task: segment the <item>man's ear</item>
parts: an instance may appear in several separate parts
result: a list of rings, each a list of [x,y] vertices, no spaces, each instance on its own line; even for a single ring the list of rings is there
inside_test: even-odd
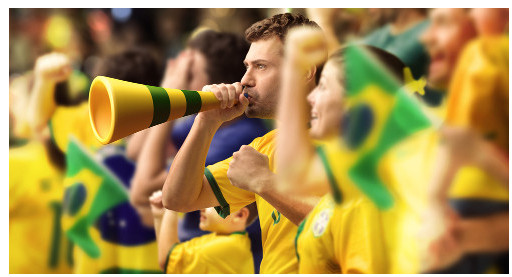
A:
[[[307,82],[315,81],[315,77],[317,72],[317,66],[313,65],[308,69],[308,71],[306,73],[306,78]]]

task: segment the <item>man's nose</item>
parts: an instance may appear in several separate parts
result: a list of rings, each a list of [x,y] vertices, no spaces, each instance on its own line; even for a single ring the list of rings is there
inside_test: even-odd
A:
[[[241,83],[244,88],[248,86],[249,87],[254,87],[255,85],[255,80],[253,75],[251,71],[249,70],[247,70],[243,77],[241,81]]]

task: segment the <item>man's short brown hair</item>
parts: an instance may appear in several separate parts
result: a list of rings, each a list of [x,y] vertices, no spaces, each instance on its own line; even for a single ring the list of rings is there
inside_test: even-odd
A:
[[[283,43],[287,33],[290,28],[298,26],[309,26],[317,28],[320,28],[315,22],[310,20],[303,15],[299,14],[283,13],[285,14],[278,14],[268,18],[259,21],[250,26],[245,32],[246,40],[252,43],[256,41],[261,40],[267,39],[273,37],[278,37]]]

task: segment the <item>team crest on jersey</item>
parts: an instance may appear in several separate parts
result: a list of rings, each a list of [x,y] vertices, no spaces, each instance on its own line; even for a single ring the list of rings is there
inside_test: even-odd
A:
[[[332,214],[332,208],[328,208],[323,210],[315,216],[312,226],[312,230],[314,237],[318,237],[322,235],[325,231],[329,222],[329,220]]]

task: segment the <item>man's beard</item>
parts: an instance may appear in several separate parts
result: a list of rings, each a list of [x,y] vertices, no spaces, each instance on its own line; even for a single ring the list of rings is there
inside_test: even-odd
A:
[[[245,115],[250,118],[270,119],[274,119],[275,117],[275,112],[270,109],[262,109],[256,105],[254,104],[250,104],[246,109],[245,111]]]

